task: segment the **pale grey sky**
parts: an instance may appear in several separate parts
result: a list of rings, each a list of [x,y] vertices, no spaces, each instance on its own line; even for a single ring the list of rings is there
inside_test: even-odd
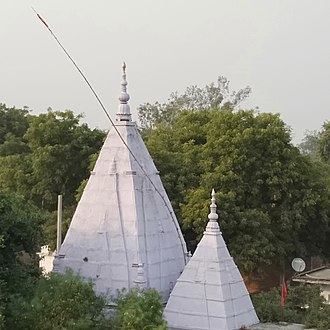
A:
[[[85,122],[101,128],[109,128],[109,123],[82,79],[48,32],[31,10],[32,5],[46,21],[88,77],[113,117],[117,110],[117,99],[120,89],[122,60],[126,61],[133,116],[137,119],[135,108],[143,102],[165,101],[172,91],[183,92],[186,87],[195,84],[202,86],[216,80],[220,74],[230,79],[234,90],[250,85],[252,89],[252,96],[241,106],[246,108],[259,106],[260,111],[281,113],[282,118],[293,130],[293,141],[299,142],[305,130],[319,130],[323,122],[330,119],[330,101],[328,89],[330,78],[330,0],[324,0],[199,0],[132,0],[122,1],[100,0],[0,0],[1,17],[0,22],[0,102],[15,107],[29,106],[36,113],[44,112],[50,106],[56,110],[70,109],[85,114]]]

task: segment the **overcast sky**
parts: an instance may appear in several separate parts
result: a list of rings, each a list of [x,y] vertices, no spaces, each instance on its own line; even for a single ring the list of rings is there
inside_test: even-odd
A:
[[[0,103],[18,107],[28,106],[36,113],[45,112],[48,107],[58,110],[70,109],[77,113],[84,113],[86,122],[93,127],[109,128],[109,123],[82,79],[46,29],[31,10],[32,5],[46,21],[90,80],[113,117],[117,110],[117,99],[120,89],[122,60],[126,61],[132,112],[136,120],[136,107],[143,102],[165,101],[172,91],[183,92],[187,86],[196,85],[203,87],[223,75],[229,79],[234,90],[250,85],[253,93],[241,106],[245,108],[259,107],[260,111],[281,113],[282,118],[293,130],[293,140],[298,143],[306,130],[319,130],[323,122],[330,119],[330,99],[329,95],[330,67],[330,0],[300,0],[133,0],[122,1],[100,0],[0,0],[1,17],[0,22]]]

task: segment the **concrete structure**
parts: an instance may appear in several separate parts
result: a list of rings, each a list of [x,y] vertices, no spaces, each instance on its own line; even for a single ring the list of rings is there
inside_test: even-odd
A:
[[[172,288],[185,266],[187,254],[186,247],[180,228],[160,179],[159,174],[143,142],[135,124],[131,119],[130,108],[128,104],[129,96],[126,90],[127,83],[124,65],[123,74],[122,90],[119,97],[120,103],[115,124],[110,130],[77,208],[66,236],[54,263],[54,271],[63,272],[66,268],[70,268],[84,277],[94,281],[96,292],[108,295],[114,295],[118,289],[138,287],[149,287],[157,289],[166,301]]]
[[[48,245],[43,245],[45,246],[41,246],[41,251],[38,253],[36,254],[40,257],[39,266],[42,270],[42,272],[45,276],[46,275],[52,271],[53,267],[53,263],[54,257],[50,250]]]
[[[169,329],[174,330],[194,329],[195,330],[228,330],[239,329],[243,326],[250,326],[259,322],[249,295],[239,271],[228,251],[217,221],[218,217],[216,212],[215,193],[213,189],[212,194],[212,203],[210,206],[211,211],[208,217],[209,221],[203,236],[196,250],[176,284],[171,294],[164,311],[164,316],[168,323]]]
[[[314,269],[295,275],[292,279],[292,281],[297,282],[314,285],[316,285],[320,286],[321,290],[321,294],[325,299],[328,304],[330,304],[330,267],[326,266],[325,266]]]
[[[249,327],[250,330],[317,330],[315,329],[306,329],[304,325],[300,324],[292,324],[284,322],[281,322],[276,324],[268,323],[262,323]]]

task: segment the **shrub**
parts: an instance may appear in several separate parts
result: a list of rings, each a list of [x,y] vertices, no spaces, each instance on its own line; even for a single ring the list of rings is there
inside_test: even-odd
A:
[[[255,309],[261,322],[283,322],[302,323],[309,327],[313,327],[321,330],[330,329],[330,306],[325,304],[324,303],[324,299],[320,294],[320,288],[316,286],[300,285],[295,286],[289,286],[288,291],[288,295],[285,300],[285,306],[281,307],[280,303],[281,299],[281,288],[274,288],[267,292],[263,292],[252,296]]]
[[[32,299],[28,304],[26,301],[15,301],[20,308],[16,308],[17,312],[22,314],[16,318],[17,322],[14,329],[31,329],[35,330],[68,329],[73,330],[94,329],[98,327],[104,320],[102,311],[105,305],[105,299],[96,295],[93,290],[93,285],[84,281],[80,276],[76,275],[71,271],[68,271],[64,274],[59,274],[53,273],[47,278],[41,278],[38,283],[36,291]]]
[[[153,289],[142,290],[134,289],[127,292],[123,291],[119,293],[116,302],[117,306],[113,320],[113,325],[114,329],[129,330],[163,330],[167,329],[166,324],[162,317],[163,311],[162,299],[157,291]]]

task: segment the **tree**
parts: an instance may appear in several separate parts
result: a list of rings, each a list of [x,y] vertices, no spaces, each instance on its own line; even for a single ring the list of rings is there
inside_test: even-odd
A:
[[[33,292],[34,286],[40,274],[36,252],[40,250],[41,232],[41,225],[43,220],[43,216],[36,208],[19,197],[15,196],[10,196],[0,192],[0,294],[0,320],[7,321],[12,315],[10,306],[11,302],[28,296]]]
[[[113,320],[113,325],[114,329],[131,330],[155,329],[162,330],[166,330],[166,322],[164,321],[162,316],[163,312],[163,306],[161,298],[157,290],[151,289],[142,290],[134,289],[127,292],[120,292],[118,298],[117,297],[115,314]]]
[[[105,133],[96,129],[91,131],[86,124],[79,125],[80,115],[76,116],[70,111],[60,112],[54,112],[49,110],[47,114],[43,114],[32,118],[30,125],[25,136],[32,151],[32,165],[34,181],[35,182],[32,188],[32,194],[39,205],[43,204],[48,209],[52,209],[56,204],[56,195],[63,194],[66,205],[74,203],[74,194],[81,181],[88,175],[88,157],[97,151],[101,147]]]
[[[6,107],[6,105],[0,103],[0,156],[4,156],[20,154],[29,152],[29,148],[24,140],[24,135],[28,127],[28,122],[29,112],[28,108],[21,109],[11,108]]]
[[[5,137],[5,141],[0,145],[0,156],[4,156],[21,154],[28,153],[29,149],[25,142],[23,141],[21,137],[17,137],[11,133],[7,133]]]
[[[6,306],[5,301],[5,285],[4,281],[0,280],[0,329],[4,329],[5,322],[5,318],[4,314]]]
[[[95,294],[92,283],[86,282],[79,276],[74,274],[68,270],[64,275],[52,273],[49,277],[41,277],[38,282],[35,293],[30,299],[20,303],[15,309],[16,317],[11,320],[10,329],[29,329],[34,330],[65,329],[76,330],[91,329],[106,329],[100,325],[104,324],[104,317],[102,312],[105,305],[105,299]]]
[[[307,131],[302,141],[298,146],[300,150],[303,154],[311,156],[313,159],[317,159],[318,157],[318,132],[316,131]]]
[[[322,160],[330,164],[330,122],[325,122],[319,135],[318,145],[319,149],[319,152]]]
[[[138,115],[141,127],[143,130],[155,128],[159,123],[163,121],[168,123],[172,123],[174,119],[182,110],[197,111],[210,109],[235,108],[250,95],[251,89],[249,86],[239,90],[238,92],[230,91],[230,82],[226,77],[218,76],[217,85],[212,82],[211,84],[201,88],[195,85],[188,87],[182,95],[180,95],[176,92],[171,94],[170,97],[166,103],[161,104],[157,102],[153,104],[147,103],[139,106],[138,111]]]
[[[325,330],[330,328],[330,306],[326,304],[324,297],[320,295],[320,287],[313,285],[309,286],[305,285],[299,285],[297,286],[289,286],[288,291],[288,295],[285,300],[285,306],[283,309],[280,304],[281,294],[281,288],[274,288],[267,292],[258,293],[252,296],[253,303],[259,318],[261,322],[282,322],[301,323],[305,324],[307,328],[316,328],[319,330]]]
[[[0,279],[5,281],[7,286],[16,291],[17,287],[16,279],[23,274],[18,274],[19,267],[33,268],[31,263],[34,263],[35,257],[35,253],[40,249],[41,233],[41,225],[43,221],[43,216],[35,207],[30,204],[25,202],[22,198],[6,195],[0,192],[0,231],[1,235],[0,258]]]
[[[79,124],[82,115],[75,116],[72,111],[56,112],[49,109],[48,113],[28,117],[28,128],[23,136],[24,144],[13,147],[10,139],[0,146],[0,153],[3,149],[3,153],[0,159],[0,188],[8,191],[17,193],[34,202],[37,206],[51,211],[55,209],[58,194],[64,195],[64,205],[72,205],[75,201],[75,193],[81,181],[88,176],[89,156],[99,150],[105,136],[104,132],[96,129],[90,130],[86,124]],[[23,149],[29,152],[23,153]],[[13,148],[17,151],[15,155]]]
[[[315,160],[321,161],[330,165],[330,122],[325,121],[320,132],[314,131],[307,131],[303,140],[299,147],[303,154],[309,155]]]
[[[147,146],[160,172],[166,189],[172,202],[190,248],[194,249],[205,228],[209,211],[209,195],[212,188],[216,189],[220,225],[231,252],[242,271],[248,274],[266,265],[280,263],[294,254],[308,255],[310,253],[321,253],[330,255],[325,236],[329,234],[329,189],[319,168],[309,159],[301,155],[298,149],[291,144],[290,131],[278,115],[266,113],[257,114],[253,111],[239,111],[235,112],[230,109],[220,110],[182,111],[175,119],[172,124],[162,123],[145,136]],[[323,235],[318,234],[320,227]]]
[[[32,162],[32,157],[30,153],[28,154],[18,154],[5,156],[0,158],[0,189],[9,193],[24,196],[26,200],[32,200],[31,188],[34,183],[33,175]]]
[[[303,153],[310,157],[313,164],[310,169],[309,175],[313,182],[316,191],[319,191],[326,196],[328,196],[330,188],[330,164],[329,160],[330,140],[330,126],[329,122],[325,122],[320,132],[308,132],[304,139],[302,144],[299,146]],[[305,231],[304,236],[309,238],[309,240],[318,235],[322,237],[329,236],[329,221],[324,221],[319,223],[317,227],[313,226]],[[319,248],[320,250],[327,251],[326,255],[330,256],[330,247],[323,244],[323,247]],[[316,212],[320,211],[322,213],[325,208],[320,208],[320,207],[315,210]],[[329,220],[329,215],[322,214],[320,217],[324,219],[326,216]],[[320,190],[322,186],[325,191],[323,192]],[[322,242],[323,238],[319,241]]]
[[[14,137],[19,138],[23,137],[28,127],[28,117],[29,111],[27,107],[23,108],[24,109],[9,108],[4,104],[0,103],[0,144],[3,144],[7,140],[8,134]]]

